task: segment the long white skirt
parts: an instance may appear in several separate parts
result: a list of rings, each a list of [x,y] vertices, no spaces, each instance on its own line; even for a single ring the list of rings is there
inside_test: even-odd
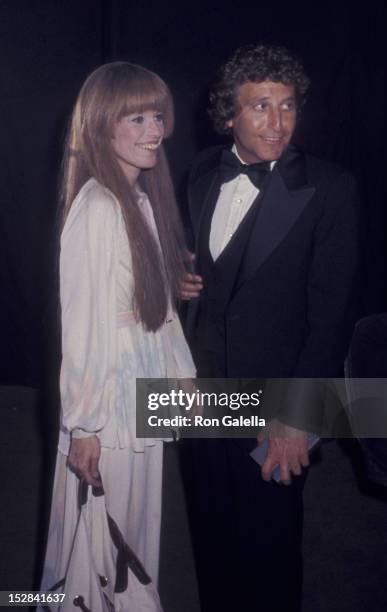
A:
[[[81,595],[85,606],[93,612],[100,612],[108,610],[106,595],[116,611],[123,610],[137,612],[158,612],[162,610],[156,589],[158,576],[159,550],[161,513],[162,461],[163,443],[157,440],[155,445],[145,447],[144,452],[135,452],[131,449],[102,449],[99,464],[105,495],[98,499],[89,494],[89,500],[80,514],[77,501],[79,480],[66,466],[67,457],[58,451],[44,573],[40,590],[46,591],[65,578],[65,585],[55,591],[65,593],[65,599],[60,609],[66,612],[75,610],[73,599]],[[104,520],[106,516],[105,505],[107,511],[117,525],[125,541],[134,552],[152,580],[151,584],[144,586],[128,568],[129,581],[127,589],[122,593],[114,593],[116,552]],[[108,587],[101,592],[99,575],[108,578]]]

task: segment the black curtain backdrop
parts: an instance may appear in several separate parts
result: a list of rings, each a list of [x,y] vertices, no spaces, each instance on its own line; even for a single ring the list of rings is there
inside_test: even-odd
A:
[[[45,374],[47,361],[57,363],[58,350],[57,223],[56,190],[66,123],[79,88],[89,72],[105,61],[123,59],[139,63],[159,73],[169,84],[174,95],[176,108],[176,129],[167,147],[179,197],[184,208],[184,181],[189,164],[199,149],[219,142],[206,116],[207,91],[218,66],[240,45],[260,41],[285,45],[302,56],[312,81],[310,97],[296,139],[311,152],[337,162],[351,170],[357,178],[362,195],[365,237],[363,255],[366,277],[362,290],[365,314],[386,309],[387,274],[385,186],[386,112],[384,39],[386,10],[383,2],[375,0],[358,6],[349,1],[280,3],[252,2],[172,2],[109,0],[0,0],[0,238],[1,252],[0,269],[1,303],[0,382],[40,386]]]

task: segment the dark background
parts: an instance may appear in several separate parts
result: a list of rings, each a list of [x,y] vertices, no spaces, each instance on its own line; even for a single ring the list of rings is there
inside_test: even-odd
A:
[[[217,141],[206,116],[206,92],[217,67],[241,44],[261,41],[285,45],[302,56],[312,81],[311,93],[297,137],[298,141],[312,152],[350,168],[357,178],[362,196],[366,240],[362,249],[366,275],[362,289],[364,313],[386,310],[385,173],[386,108],[384,42],[386,10],[382,1],[354,2],[226,2],[172,2],[109,0],[0,0],[1,73],[0,78],[0,283],[2,296],[0,310],[0,382],[40,386],[45,375],[47,361],[57,354],[56,215],[56,189],[66,123],[79,88],[89,72],[102,63],[117,59],[137,62],[159,73],[170,85],[176,104],[176,130],[167,147],[179,195],[183,202],[185,173],[196,151]]]
[[[385,38],[386,9],[382,0],[359,3],[347,0],[295,2],[226,0],[201,2],[138,0],[0,0],[0,384],[13,384],[19,387],[0,387],[1,424],[0,433],[0,464],[2,468],[0,527],[0,576],[3,588],[38,588],[47,524],[57,425],[57,383],[59,346],[57,265],[57,182],[66,124],[81,84],[90,71],[106,61],[121,59],[137,62],[159,73],[170,85],[176,104],[176,130],[167,147],[182,208],[184,203],[184,181],[189,164],[198,150],[217,141],[206,115],[207,90],[217,68],[239,45],[261,41],[285,45],[302,56],[313,84],[296,139],[311,152],[344,165],[356,175],[362,196],[365,241],[363,246],[364,282],[361,287],[364,314],[387,310],[387,256],[385,192],[386,175],[385,154],[386,145]],[[324,460],[311,471],[305,497],[305,601],[313,612],[368,610],[374,612],[386,611],[384,538],[386,491],[376,491],[358,481],[363,472],[354,447],[349,453],[352,467],[335,444],[324,446]],[[196,610],[194,576],[187,529],[180,526],[184,502],[177,467],[173,476],[164,488],[165,518],[162,536],[161,591],[167,610]],[[41,400],[39,392],[19,385],[27,385],[48,391]]]

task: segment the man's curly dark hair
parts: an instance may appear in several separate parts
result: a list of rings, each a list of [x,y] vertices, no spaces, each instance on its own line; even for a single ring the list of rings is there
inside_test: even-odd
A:
[[[237,87],[248,81],[259,82],[267,80],[295,86],[297,107],[303,104],[309,84],[309,80],[305,73],[301,61],[284,47],[260,44],[262,45],[250,45],[238,48],[232,57],[220,68],[219,77],[210,94],[210,103],[209,114],[214,124],[215,130],[221,134],[228,134],[232,130],[225,125],[236,113],[236,99]]]

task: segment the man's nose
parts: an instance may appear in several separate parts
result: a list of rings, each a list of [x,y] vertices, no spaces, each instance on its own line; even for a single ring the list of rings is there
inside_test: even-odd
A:
[[[276,131],[280,131],[282,127],[282,117],[280,109],[276,108],[271,108],[269,114],[268,120],[269,126],[270,127]]]

